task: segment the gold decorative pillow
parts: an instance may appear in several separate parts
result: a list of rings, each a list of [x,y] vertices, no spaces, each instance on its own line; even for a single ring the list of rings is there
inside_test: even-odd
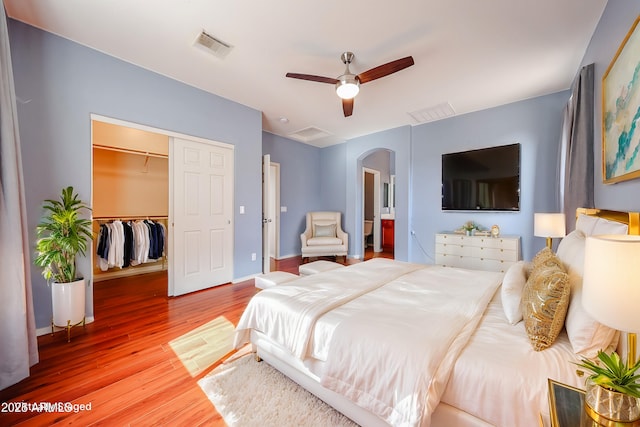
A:
[[[536,255],[537,260],[525,285],[522,296],[521,307],[526,330],[534,350],[540,351],[552,345],[563,327],[570,298],[570,285],[568,276],[557,257],[549,250],[552,254],[545,253]]]
[[[547,247],[545,247],[536,254],[532,261],[530,265],[531,268],[530,273],[537,268],[543,265],[556,265],[562,267],[563,265],[561,261],[551,249]]]

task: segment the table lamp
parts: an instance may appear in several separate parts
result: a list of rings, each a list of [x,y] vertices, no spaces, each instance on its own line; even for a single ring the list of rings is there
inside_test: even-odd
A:
[[[566,235],[565,222],[565,215],[562,213],[534,213],[534,236],[546,238],[546,245],[550,250],[552,247],[552,237],[563,237]]]
[[[582,302],[585,309],[594,319],[607,326],[627,333],[627,365],[632,366],[636,361],[636,333],[640,333],[640,235],[599,235],[586,238],[584,265],[583,288]]]

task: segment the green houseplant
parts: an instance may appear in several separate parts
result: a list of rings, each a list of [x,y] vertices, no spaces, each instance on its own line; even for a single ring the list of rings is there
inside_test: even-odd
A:
[[[588,407],[587,411],[596,420],[600,416],[613,421],[626,422],[637,421],[640,417],[640,374],[636,374],[640,367],[640,359],[633,365],[625,364],[616,352],[609,354],[599,350],[597,357],[600,363],[584,359],[577,365],[591,372],[587,379],[587,386],[585,400]]]
[[[85,308],[85,293],[84,280],[77,277],[76,266],[76,256],[85,254],[88,243],[92,238],[91,220],[80,218],[80,213],[84,210],[89,210],[88,206],[82,202],[74,192],[74,188],[70,186],[62,189],[60,200],[45,200],[43,206],[45,214],[36,229],[37,236],[35,265],[43,268],[43,276],[51,284],[53,312],[52,323],[52,332],[54,326],[66,327],[69,336],[69,330],[71,326],[84,322]]]

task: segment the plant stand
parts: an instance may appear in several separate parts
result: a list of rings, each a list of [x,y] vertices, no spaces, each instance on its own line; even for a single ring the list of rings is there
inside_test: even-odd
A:
[[[54,324],[53,320],[52,318],[51,325],[52,335],[53,337],[55,332],[54,328],[57,327],[66,329],[67,333],[67,342],[70,342],[70,336],[71,328],[79,325],[82,324],[83,328],[84,328],[86,324],[85,320],[86,321],[85,317],[83,317],[82,321],[78,323],[72,325],[70,320],[67,321],[67,325],[65,326],[59,326]]]

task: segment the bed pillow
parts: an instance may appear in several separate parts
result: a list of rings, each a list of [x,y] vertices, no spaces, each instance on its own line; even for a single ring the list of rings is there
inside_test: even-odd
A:
[[[314,230],[313,237],[336,237],[336,225],[335,223],[333,224],[321,225],[315,224],[314,226]]]
[[[562,262],[558,258],[554,252],[549,248],[545,247],[536,254],[528,266],[527,275],[529,276],[534,269],[538,268],[543,265],[550,264],[562,266]]]
[[[569,303],[570,291],[568,276],[561,264],[560,260],[552,253],[552,257],[542,252],[549,249],[545,248],[535,258],[538,262],[533,268],[524,287],[521,306],[526,331],[534,350],[541,351],[552,345],[563,327]]]
[[[615,346],[619,338],[619,332],[600,323],[591,317],[584,309],[582,305],[582,285],[584,266],[584,257],[586,236],[579,228],[563,238],[559,245],[557,254],[568,273],[571,290],[570,302],[565,321],[565,326],[569,340],[575,353],[586,358],[595,358],[599,350],[609,350],[611,346]]]
[[[501,295],[504,312],[510,324],[514,325],[520,322],[523,318],[521,308],[522,293],[527,280],[527,264],[523,261],[519,261],[510,267],[505,274],[502,282]]]
[[[581,214],[577,217],[576,229],[582,231],[586,236],[608,234],[628,234],[628,227],[626,224],[597,217]]]

